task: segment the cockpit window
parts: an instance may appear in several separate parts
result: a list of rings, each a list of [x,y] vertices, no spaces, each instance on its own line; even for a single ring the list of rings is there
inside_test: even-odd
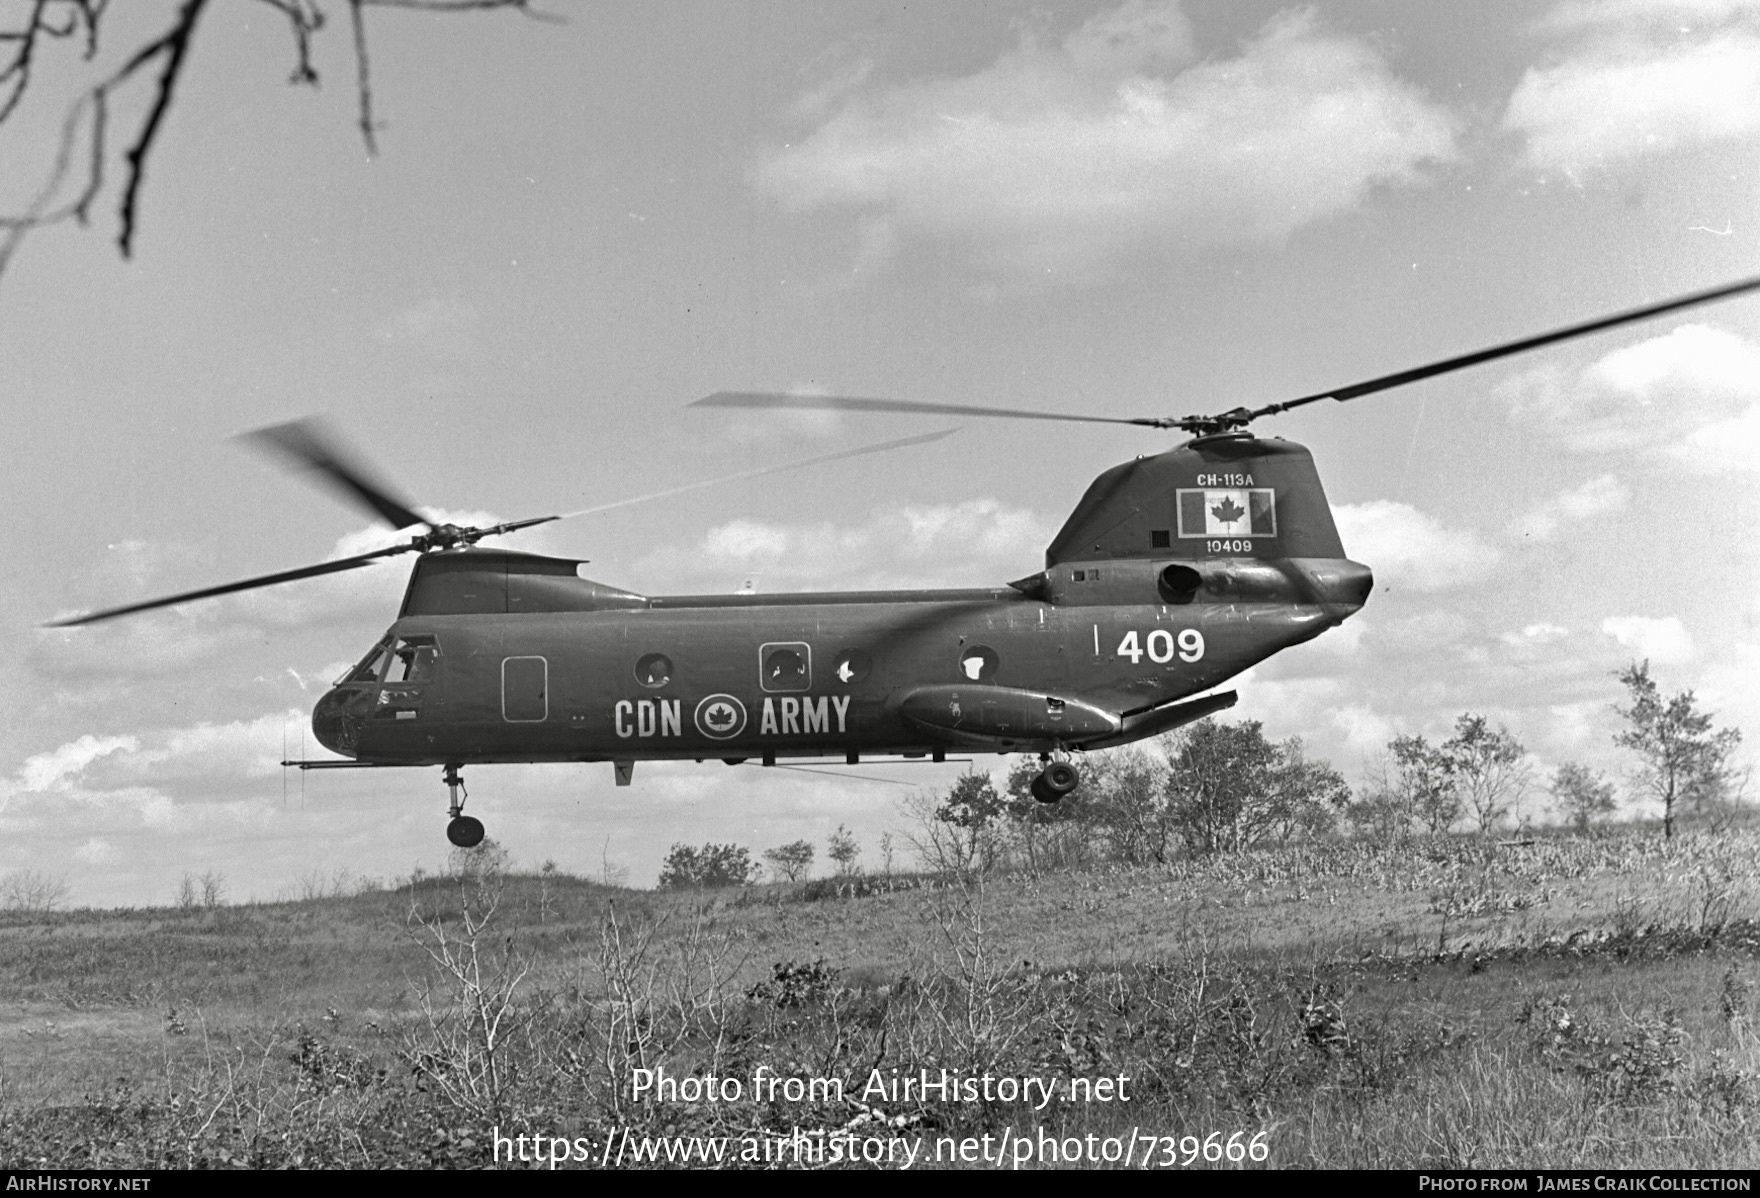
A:
[[[379,679],[389,655],[389,642],[376,645],[361,662],[338,681],[337,685],[344,683],[376,683]]]
[[[419,684],[432,679],[439,652],[437,643],[432,636],[414,636],[399,639],[392,652],[390,665],[383,680],[387,684]]]

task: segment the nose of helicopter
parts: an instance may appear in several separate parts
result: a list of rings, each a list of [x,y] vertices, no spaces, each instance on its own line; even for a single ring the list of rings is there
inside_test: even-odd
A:
[[[320,699],[313,710],[312,726],[315,737],[324,747],[337,754],[350,757],[355,756],[360,730],[365,721],[371,703],[372,687],[342,685],[333,688]]]

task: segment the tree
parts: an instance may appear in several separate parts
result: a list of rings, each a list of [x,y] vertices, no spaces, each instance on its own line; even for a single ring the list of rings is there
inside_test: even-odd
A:
[[[1551,793],[1561,812],[1577,831],[1587,831],[1594,821],[1615,811],[1617,807],[1613,784],[1599,774],[1576,762],[1567,762],[1556,771],[1550,788]]]
[[[1093,800],[1106,785],[1107,769],[1097,761],[1084,762],[1082,787],[1055,803],[1042,803],[1032,796],[1031,785],[1045,765],[1035,755],[1016,756],[1001,797],[1010,845],[1024,857],[1025,867],[1032,871],[1081,865],[1092,856],[1100,807]]]
[[[1532,778],[1524,746],[1501,725],[1492,731],[1485,717],[1466,712],[1457,719],[1454,736],[1439,747],[1456,794],[1474,820],[1481,835],[1487,834],[1518,807]]]
[[[1430,745],[1423,736],[1402,736],[1394,739],[1388,746],[1395,769],[1394,793],[1409,823],[1433,835],[1442,835],[1462,816],[1462,805],[1455,778],[1453,761],[1441,748]]]
[[[1271,790],[1267,801],[1268,835],[1282,845],[1296,839],[1318,839],[1331,833],[1350,802],[1351,790],[1343,777],[1326,761],[1308,759],[1300,737],[1293,737],[1277,745],[1281,761],[1270,776]]]
[[[1396,841],[1410,834],[1413,826],[1409,804],[1384,767],[1379,775],[1347,806],[1345,814],[1356,835],[1384,842]]]
[[[1180,834],[1168,798],[1166,762],[1137,746],[1131,746],[1088,758],[1081,791],[1113,858],[1131,864],[1148,861],[1165,863]]]
[[[1006,802],[986,773],[971,772],[956,780],[945,796],[938,798],[931,793],[919,792],[906,801],[905,808],[922,834],[910,838],[926,868],[939,872],[958,874],[989,871],[997,862],[1000,849],[999,825],[1005,814]]]
[[[659,889],[684,890],[748,885],[756,881],[762,868],[750,858],[749,849],[731,844],[708,844],[695,848],[675,842],[664,862],[658,880]]]
[[[858,872],[861,847],[854,836],[846,826],[840,823],[837,828],[828,838],[828,856],[837,863],[838,873],[845,876]]]
[[[57,909],[68,895],[70,888],[65,875],[54,875],[32,870],[22,870],[0,877],[0,910],[35,912],[47,912]]]
[[[124,259],[132,255],[141,191],[150,155],[165,125],[209,0],[177,0],[156,33],[112,58],[100,42],[110,0],[29,0],[0,10],[0,126],[19,117],[38,71],[57,65],[53,56],[57,42],[76,46],[96,81],[82,87],[61,119],[56,151],[43,183],[21,213],[0,217],[0,274],[26,233],[41,226],[69,221],[88,224],[92,208],[106,189],[107,170],[115,168],[109,139],[119,119],[117,98],[136,78],[154,75],[143,113],[127,129],[128,145],[121,155],[118,246]],[[452,12],[505,8],[546,20],[556,19],[530,10],[528,0],[346,0],[352,39],[358,127],[369,154],[376,153],[377,134],[365,9],[372,8]],[[337,0],[259,0],[286,18],[294,57],[290,83],[316,87],[320,79],[311,50]]]
[[[1350,793],[1342,778],[1325,763],[1306,761],[1299,738],[1273,745],[1264,737],[1261,724],[1255,720],[1234,724],[1208,719],[1197,722],[1166,739],[1170,765],[1167,783],[1168,816],[1194,854],[1240,850],[1266,843],[1286,841],[1299,833],[1317,835],[1329,830]]]
[[[798,882],[810,874],[815,852],[813,843],[803,839],[767,850],[763,854],[764,860],[769,863],[778,879],[785,882]]]
[[[205,909],[212,910],[224,905],[227,891],[226,879],[224,873],[210,870],[205,872],[197,879],[201,892],[201,906]]]
[[[1662,804],[1665,837],[1672,838],[1678,810],[1709,813],[1740,800],[1742,773],[1730,760],[1742,738],[1735,727],[1712,731],[1713,715],[1699,711],[1692,690],[1663,699],[1646,662],[1632,664],[1616,676],[1627,691],[1629,704],[1615,709],[1629,726],[1614,736],[1615,744],[1635,751],[1641,759],[1632,779],[1639,794]]]

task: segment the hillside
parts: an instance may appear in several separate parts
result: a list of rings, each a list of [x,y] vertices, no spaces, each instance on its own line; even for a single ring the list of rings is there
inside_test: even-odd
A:
[[[1077,1137],[1152,1147],[1156,1164],[1202,1164],[1206,1136],[1261,1144],[1269,1166],[1760,1166],[1760,1060],[1752,982],[1760,941],[1760,836],[1676,838],[1632,831],[1501,845],[1456,838],[1387,848],[1330,844],[1155,867],[1109,867],[972,880],[870,877],[697,893],[629,892],[559,875],[434,878],[345,897],[235,908],[0,914],[0,1159],[11,1165],[490,1164],[495,1130],[563,1137],[597,1150],[633,1134],[852,1137],[884,1147],[956,1136]],[[899,1093],[893,1081],[945,1069],[954,1077],[1034,1079],[1062,1096],[1042,1104],[998,1093]],[[708,1078],[742,1080],[739,1096],[707,1092]],[[802,1084],[761,1094],[765,1074]]]

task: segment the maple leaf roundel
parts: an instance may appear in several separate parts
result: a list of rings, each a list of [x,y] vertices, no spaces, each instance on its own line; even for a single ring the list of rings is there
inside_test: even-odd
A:
[[[719,693],[705,697],[697,706],[694,719],[699,731],[711,739],[726,740],[736,737],[743,731],[747,720],[745,708],[739,699],[729,694]]]

